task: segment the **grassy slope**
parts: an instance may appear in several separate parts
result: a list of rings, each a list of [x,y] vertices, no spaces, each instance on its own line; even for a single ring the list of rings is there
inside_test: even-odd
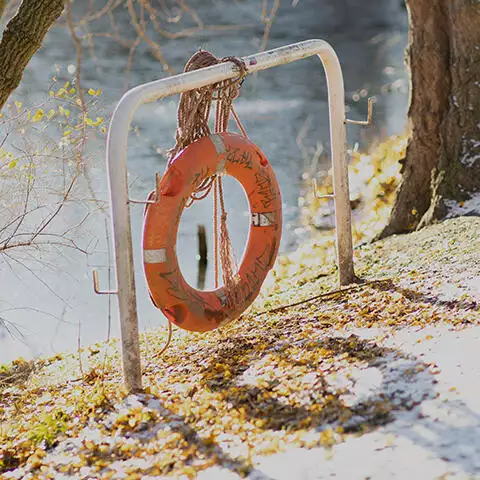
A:
[[[263,296],[252,310],[236,322],[216,332],[201,335],[175,331],[171,347],[159,357],[166,336],[164,330],[149,332],[142,336],[145,395],[125,397],[121,389],[117,343],[95,345],[78,355],[62,355],[32,363],[19,361],[0,372],[4,384],[0,401],[0,470],[6,478],[15,467],[24,478],[62,473],[116,479],[120,470],[132,479],[153,475],[184,475],[191,477],[216,465],[242,475],[249,474],[259,455],[268,455],[292,445],[308,447],[319,445],[328,446],[391,421],[395,412],[412,406],[385,395],[354,403],[347,401],[354,388],[347,382],[338,382],[363,365],[387,363],[393,353],[376,341],[361,340],[351,329],[361,327],[380,327],[379,336],[404,326],[446,322],[460,329],[480,320],[473,289],[480,274],[479,218],[470,217],[449,221],[414,234],[392,238],[356,249],[356,269],[366,283],[290,307],[278,308],[335,290],[335,268],[324,247],[333,241],[329,235],[314,239],[293,255],[280,261]]]

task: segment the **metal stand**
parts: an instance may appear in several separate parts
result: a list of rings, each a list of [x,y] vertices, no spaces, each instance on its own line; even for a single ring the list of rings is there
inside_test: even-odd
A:
[[[166,78],[135,87],[124,94],[113,113],[107,137],[107,162],[115,256],[118,289],[114,292],[99,291],[98,280],[95,285],[98,293],[118,295],[121,330],[123,369],[125,385],[129,391],[137,391],[142,389],[141,368],[131,230],[127,176],[127,163],[126,158],[128,133],[134,113],[140,105],[214,83],[236,77],[239,73],[237,65],[229,62]],[[322,61],[327,80],[330,123],[331,155],[332,156],[339,280],[340,286],[352,283],[355,278],[353,264],[351,221],[346,144],[346,126],[343,77],[339,61],[333,49],[327,42],[320,40],[308,40],[243,58],[249,73],[260,71],[315,55]]]

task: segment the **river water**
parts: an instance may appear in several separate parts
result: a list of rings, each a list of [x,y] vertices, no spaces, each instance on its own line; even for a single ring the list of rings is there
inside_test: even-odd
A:
[[[107,185],[104,162],[104,137],[89,139],[87,169],[89,182],[80,182],[75,195],[91,200],[91,208],[77,240],[88,248],[88,256],[70,250],[65,252],[32,250],[14,265],[1,257],[0,317],[9,322],[11,332],[0,329],[0,363],[21,356],[28,357],[75,349],[79,343],[88,344],[119,333],[115,298],[95,296],[92,290],[91,271],[96,268],[106,289],[110,262],[107,238],[108,206]],[[366,115],[366,96],[375,95],[375,125],[362,134],[358,127],[349,127],[348,144],[367,144],[369,139],[387,134],[398,133],[404,129],[408,94],[403,59],[408,27],[406,13],[399,0],[360,2],[353,0],[296,0],[282,2],[269,36],[268,49],[311,38],[321,38],[332,44],[341,62],[345,79],[348,116],[359,120]],[[282,193],[284,216],[282,251],[292,250],[305,235],[298,221],[302,174],[309,166],[299,147],[299,135],[311,155],[319,141],[328,153],[328,113],[324,75],[318,58],[310,58],[247,77],[235,107],[252,140],[260,146],[274,167]],[[258,0],[194,2],[198,14],[210,24],[245,24],[240,30],[202,32],[196,36],[167,41],[163,44],[166,58],[175,71],[181,71],[186,60],[201,46],[218,56],[248,55],[258,51],[263,35]],[[134,119],[135,130],[129,138],[128,155],[130,196],[143,199],[153,187],[155,172],[162,172],[166,162],[161,152],[172,146],[176,123],[177,97],[140,108]],[[86,57],[82,81],[90,88],[104,90],[99,102],[108,118],[125,88],[166,76],[148,49],[140,49],[134,58],[131,73],[125,71],[127,51],[116,42],[103,40],[97,43],[95,59]],[[64,24],[59,24],[49,34],[43,46],[31,61],[16,96],[25,104],[38,102],[46,94],[51,77],[69,78],[68,67],[75,62],[75,48]],[[177,246],[182,272],[192,285],[197,285],[197,224],[206,225],[209,242],[212,234],[212,201],[204,200],[185,212],[181,221]],[[132,226],[134,238],[138,305],[141,330],[165,323],[163,316],[150,304],[142,276],[140,246],[142,206],[132,206]],[[225,182],[230,233],[238,258],[241,254],[248,231],[247,201],[239,185],[234,180]],[[81,207],[69,206],[54,220],[59,228],[78,223],[85,216],[85,201]],[[205,288],[213,287],[212,262],[208,263]]]

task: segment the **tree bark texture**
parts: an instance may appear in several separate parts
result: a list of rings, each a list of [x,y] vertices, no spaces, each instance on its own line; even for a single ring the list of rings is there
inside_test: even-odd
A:
[[[410,26],[407,58],[410,70],[410,94],[409,119],[411,134],[402,171],[402,178],[389,222],[381,236],[409,231],[445,217],[448,212],[449,200],[463,201],[480,188],[480,2],[473,0],[407,0]]]
[[[23,0],[16,15],[10,20],[5,29],[0,44],[0,109],[3,107],[12,91],[19,85],[25,68],[33,55],[40,47],[47,32],[62,13],[64,6],[64,0]]]

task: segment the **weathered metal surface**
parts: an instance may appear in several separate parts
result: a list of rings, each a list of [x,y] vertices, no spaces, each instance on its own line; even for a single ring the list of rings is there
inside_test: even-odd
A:
[[[123,368],[126,388],[131,391],[140,390],[142,386],[137,314],[130,216],[128,195],[126,155],[128,134],[134,112],[140,105],[220,81],[233,78],[239,74],[238,67],[233,63],[229,62],[155,81],[136,87],[126,92],[117,105],[111,120],[107,138],[107,163],[111,208],[115,258],[121,328]],[[248,69],[248,74],[295,61],[317,54],[322,62],[327,77],[335,206],[339,279],[341,286],[350,283],[354,280],[352,253],[351,218],[349,196],[346,142],[344,91],[343,78],[339,61],[333,49],[327,42],[320,40],[309,40],[242,58]]]

